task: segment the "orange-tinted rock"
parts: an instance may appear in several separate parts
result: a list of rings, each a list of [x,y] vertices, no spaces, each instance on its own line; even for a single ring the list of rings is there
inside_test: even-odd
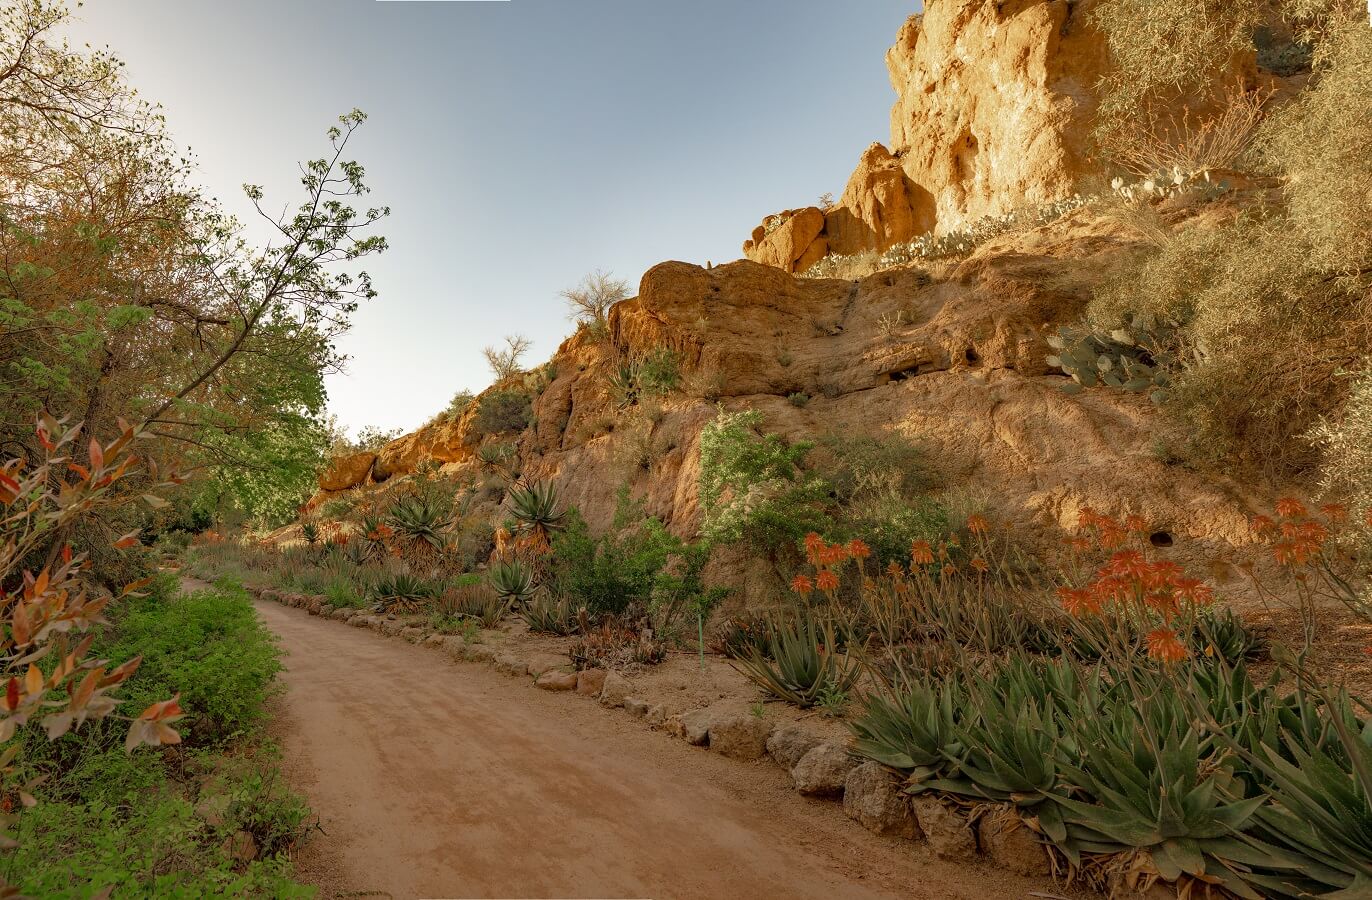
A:
[[[334,459],[319,479],[319,486],[324,491],[338,491],[347,490],[365,483],[371,472],[377,454],[370,452],[365,452]]]

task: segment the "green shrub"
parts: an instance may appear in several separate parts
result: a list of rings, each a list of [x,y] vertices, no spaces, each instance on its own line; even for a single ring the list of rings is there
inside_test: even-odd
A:
[[[93,898],[112,886],[114,896],[145,897],[247,897],[306,898],[315,896],[315,890],[291,881],[290,862],[279,856],[239,866],[222,847],[222,840],[194,814],[193,805],[170,788],[157,788],[141,798],[135,807],[98,803],[83,804],[43,802],[20,818],[17,848],[0,857],[0,872],[24,894],[44,898]]]
[[[775,434],[763,435],[757,430],[762,421],[761,412],[751,410],[731,413],[721,409],[714,420],[707,424],[701,434],[700,498],[704,513],[702,534],[710,543],[730,543],[746,540],[758,549],[774,556],[781,547],[794,547],[806,533],[828,531],[831,521],[824,507],[830,496],[830,487],[823,479],[805,472],[800,467],[813,445],[803,442],[791,445]]]
[[[516,390],[491,390],[481,396],[474,423],[477,431],[482,434],[498,434],[523,431],[532,421],[532,399],[528,393]]]
[[[179,693],[186,716],[185,739],[194,746],[216,745],[249,730],[264,718],[263,706],[280,665],[274,638],[259,622],[245,590],[222,586],[176,599],[155,595],[130,604],[113,629],[98,640],[98,654],[119,663],[138,655],[143,659],[136,679],[131,682],[121,709],[134,716],[155,701]]]
[[[552,584],[554,591],[595,616],[624,613],[630,606],[646,611],[653,597],[654,588],[671,555],[680,551],[681,541],[671,535],[658,520],[649,517],[627,522],[627,493],[621,493],[621,508],[614,527],[603,536],[595,537],[575,510],[569,511],[567,526],[553,539]]]

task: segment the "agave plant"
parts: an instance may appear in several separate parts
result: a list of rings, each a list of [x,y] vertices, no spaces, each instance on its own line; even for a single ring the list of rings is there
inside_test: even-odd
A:
[[[497,595],[508,604],[527,605],[533,597],[536,589],[536,580],[532,568],[521,559],[495,562],[488,571],[488,582]]]
[[[1272,802],[1257,811],[1258,826],[1245,839],[1264,858],[1247,879],[1270,895],[1296,897],[1325,896],[1372,897],[1372,721],[1360,733],[1343,730],[1337,746],[1302,748],[1298,736],[1287,735],[1292,761],[1268,745],[1256,763],[1272,780]]]
[[[1265,640],[1246,626],[1241,616],[1228,607],[1208,607],[1198,615],[1195,628],[1194,643],[1231,664],[1258,657],[1265,648]]]
[[[426,544],[434,550],[441,550],[446,544],[445,530],[452,524],[446,511],[434,498],[425,496],[407,496],[396,499],[389,511],[389,523],[396,531],[417,543]]]
[[[1046,832],[1061,831],[1060,808],[1042,801],[1062,791],[1058,765],[1060,758],[1075,759],[1079,755],[1070,730],[1059,725],[1064,703],[1076,709],[1079,694],[1062,692],[1060,687],[1075,680],[1056,671],[1072,669],[1060,663],[1036,663],[1023,657],[1014,657],[991,677],[974,677],[968,687],[967,710],[953,729],[964,751],[958,762],[960,778],[927,781],[928,788],[959,792],[1035,810]]]
[[[516,485],[509,493],[510,510],[518,525],[517,530],[527,535],[535,548],[546,548],[549,544],[552,532],[561,528],[566,516],[565,511],[558,511],[559,500],[556,488],[552,482],[538,481],[525,485]]]
[[[301,527],[301,536],[310,547],[314,547],[320,539],[321,535],[317,525],[313,522],[304,522]]]
[[[1076,864],[1083,854],[1146,850],[1163,879],[1174,881],[1186,875],[1211,883],[1220,883],[1241,897],[1258,897],[1241,876],[1264,855],[1237,836],[1252,823],[1266,796],[1245,796],[1244,783],[1227,759],[1215,753],[1212,738],[1203,739],[1189,723],[1184,705],[1159,693],[1131,697],[1121,691],[1102,716],[1076,719],[1075,760],[1064,757],[1058,762],[1063,781],[1075,787],[1078,796],[1053,795],[1050,800],[1061,808],[1061,820],[1040,818],[1047,836]]]
[[[958,728],[960,718],[966,707],[966,693],[955,680],[937,681],[931,678],[905,679],[867,697],[864,714],[849,724],[854,736],[853,753],[906,772],[916,793],[926,781],[937,779],[946,786],[960,777],[959,762],[965,755]]]
[[[438,598],[437,607],[440,612],[449,616],[467,618],[478,622],[485,628],[495,628],[505,616],[509,608],[508,602],[487,584],[452,585]]]
[[[479,447],[476,454],[478,460],[485,469],[492,471],[504,471],[514,459],[516,451],[514,444],[508,443],[486,443]]]
[[[563,635],[570,635],[578,630],[577,618],[573,611],[571,601],[567,598],[554,598],[545,594],[534,598],[520,612],[520,616],[528,625],[530,631]]]
[[[857,663],[845,651],[841,656],[836,649],[837,640],[833,627],[829,623],[820,624],[814,614],[804,613],[792,620],[772,624],[769,642],[771,659],[756,647],[748,657],[731,662],[740,672],[771,694],[803,708],[812,708],[825,694],[848,693],[856,682],[860,673]]]
[[[381,577],[371,590],[377,611],[388,613],[411,614],[419,611],[422,606],[433,600],[437,592],[431,583],[412,574],[402,572]]]

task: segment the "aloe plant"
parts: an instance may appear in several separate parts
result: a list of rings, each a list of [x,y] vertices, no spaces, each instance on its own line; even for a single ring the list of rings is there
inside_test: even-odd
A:
[[[441,504],[428,496],[405,496],[396,500],[389,509],[389,524],[399,533],[417,542],[424,543],[440,551],[447,543],[445,530],[451,523]]]
[[[555,484],[547,481],[536,481],[526,485],[516,485],[509,493],[510,512],[519,524],[519,529],[540,536],[545,542],[552,532],[561,528],[566,517],[566,511],[558,509],[559,499]]]
[[[731,662],[739,671],[769,693],[803,708],[813,707],[825,693],[849,692],[860,674],[859,667],[846,651],[840,655],[836,648],[837,639],[833,627],[827,623],[820,624],[812,614],[805,613],[792,620],[773,624],[769,635],[770,661],[759,648],[754,648],[749,656]]]
[[[488,582],[500,598],[510,604],[526,604],[533,598],[536,587],[536,581],[533,570],[525,563],[517,558],[507,561],[501,561],[492,565],[488,571]]]
[[[1062,828],[1044,829],[1050,838],[1076,864],[1083,852],[1108,853],[1132,850],[1147,850],[1162,877],[1174,881],[1184,874],[1221,883],[1240,897],[1258,897],[1241,875],[1263,855],[1238,837],[1266,801],[1265,795],[1245,796],[1244,781],[1236,776],[1232,764],[1214,752],[1211,738],[1202,739],[1186,720],[1185,706],[1159,692],[1144,696],[1132,695],[1132,703],[1116,696],[1102,717],[1077,720],[1077,763],[1064,756],[1059,763],[1063,781],[1075,787],[1078,796],[1052,795],[1051,800],[1061,808]]]
[[[528,625],[530,631],[564,635],[573,634],[577,629],[577,624],[571,603],[567,598],[555,598],[545,595],[537,596],[520,611],[520,615]]]
[[[430,583],[409,573],[404,572],[382,577],[372,589],[372,595],[378,610],[387,613],[411,614],[418,611],[424,605],[433,600],[437,592]]]
[[[915,792],[923,790],[926,783],[937,778],[944,787],[958,782],[961,762],[965,753],[958,727],[960,718],[967,707],[967,695],[957,680],[937,681],[931,678],[910,679],[868,696],[864,714],[849,724],[854,736],[853,753],[906,772]]]

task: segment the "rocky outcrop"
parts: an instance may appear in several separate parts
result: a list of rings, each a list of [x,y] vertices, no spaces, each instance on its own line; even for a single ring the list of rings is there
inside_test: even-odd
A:
[[[873,143],[863,154],[837,205],[823,214],[823,228],[816,230],[813,212],[805,218],[804,243],[758,236],[772,223],[786,222],[794,211],[768,217],[743,248],[747,258],[791,272],[802,272],[821,257],[818,248],[842,255],[884,250],[928,232],[944,233],[962,228],[978,220],[1068,198],[1104,172],[1088,150],[1098,99],[1095,88],[1110,64],[1102,35],[1091,24],[1090,10],[1100,0],[928,0],[922,13],[906,20],[885,60],[896,99],[891,111],[889,144]],[[1251,82],[1257,71],[1252,53],[1217,68],[1215,86]]]
[[[334,459],[320,476],[319,483],[321,490],[330,491],[341,491],[350,489],[366,483],[371,473],[377,454],[370,452],[364,452]]]
[[[637,296],[614,307],[607,340],[570,337],[550,360],[555,376],[533,400],[535,426],[520,434],[480,435],[472,415],[420,430],[381,449],[371,475],[382,491],[431,458],[457,478],[486,479],[473,456],[483,441],[516,444],[515,466],[525,478],[553,479],[564,503],[576,506],[594,530],[610,524],[622,483],[677,534],[692,535],[700,527],[698,438],[718,407],[761,410],[767,430],[791,440],[812,440],[821,435],[903,435],[920,443],[946,487],[981,498],[988,516],[1022,540],[1052,550],[1086,504],[1113,514],[1137,513],[1199,556],[1249,541],[1246,498],[1235,485],[1168,464],[1152,451],[1156,412],[1146,397],[1099,388],[1072,397],[1060,391],[1063,377],[1048,365],[1045,335],[1076,319],[1103,271],[1136,241],[1121,225],[1085,209],[1049,226],[988,241],[968,257],[932,271],[910,268],[882,272],[857,282],[798,278],[746,260],[706,269],[683,262],[665,262],[644,273]],[[621,361],[667,345],[679,352],[679,388],[651,406],[618,406],[609,384]],[[736,567],[716,573],[737,588],[748,577]],[[794,393],[809,398],[803,405],[787,401]]]
[[[788,271],[802,271],[824,257],[829,251],[828,243],[821,235],[826,225],[825,215],[818,207],[808,207],[803,209],[787,210],[770,217],[755,229],[751,237],[744,245],[744,253],[753,260]]]

